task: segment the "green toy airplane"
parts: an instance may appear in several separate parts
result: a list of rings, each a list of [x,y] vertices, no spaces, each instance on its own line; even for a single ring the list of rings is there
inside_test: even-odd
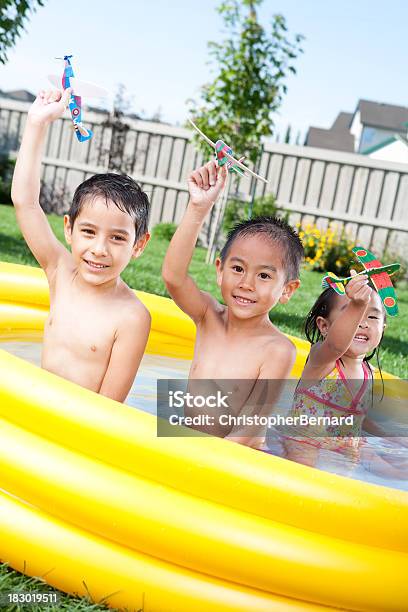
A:
[[[367,274],[374,287],[378,292],[387,314],[391,316],[396,316],[398,312],[397,300],[395,290],[389,277],[401,268],[399,263],[395,263],[383,266],[380,261],[376,259],[375,255],[369,251],[361,247],[355,247],[352,250],[359,262],[363,265],[364,269],[357,274]],[[332,287],[339,295],[345,294],[345,286],[353,277],[351,276],[343,278],[339,278],[333,272],[328,272],[322,282],[322,288]]]

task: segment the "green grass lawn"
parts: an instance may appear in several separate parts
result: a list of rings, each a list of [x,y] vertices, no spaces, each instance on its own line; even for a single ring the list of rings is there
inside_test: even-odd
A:
[[[384,369],[402,378],[408,378],[408,286],[401,283],[397,289],[400,313],[396,318],[387,320],[387,328],[381,348],[381,364]],[[296,336],[303,337],[302,327],[305,316],[321,291],[321,282],[322,274],[304,269],[301,274],[301,287],[286,305],[278,305],[271,314],[271,319],[282,331]],[[168,243],[153,237],[140,258],[131,262],[122,277],[131,287],[164,296],[168,295],[161,277],[161,267]],[[0,260],[16,263],[38,266],[26,245],[16,224],[13,207],[0,205]],[[205,249],[197,248],[190,268],[191,274],[201,288],[220,298],[220,294],[216,283],[214,266],[205,264]],[[62,218],[55,215],[48,215],[49,221],[57,237],[63,242],[63,225]]]
[[[84,612],[91,612],[104,611],[108,610],[108,606],[92,603],[91,598],[77,597],[71,596],[57,590],[36,578],[30,578],[11,569],[5,564],[0,564],[0,596],[4,597],[11,593],[58,593],[60,598],[57,604],[47,604],[24,606],[16,604],[6,606],[0,605],[1,612],[19,612],[23,610],[30,610],[30,612],[54,612],[62,610]]]

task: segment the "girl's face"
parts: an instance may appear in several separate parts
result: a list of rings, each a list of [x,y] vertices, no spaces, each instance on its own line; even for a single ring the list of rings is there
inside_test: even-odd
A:
[[[381,340],[385,326],[385,315],[383,306],[380,298],[377,292],[373,289],[366,312],[357,329],[354,337],[345,355],[354,358],[361,357],[372,352],[379,344]],[[347,306],[350,300],[346,295],[336,295],[334,303],[327,318],[319,317],[317,323],[323,336],[325,336],[331,325],[339,315]]]

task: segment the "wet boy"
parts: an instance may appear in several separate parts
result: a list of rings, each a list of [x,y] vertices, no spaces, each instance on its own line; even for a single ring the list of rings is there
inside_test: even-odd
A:
[[[120,275],[131,259],[141,254],[149,238],[147,226],[149,209],[147,196],[132,178],[123,175],[103,174],[93,176],[77,187],[69,213],[64,218],[65,239],[71,247],[71,253],[55,237],[39,204],[41,154],[48,124],[61,117],[67,105],[70,91],[62,93],[57,91],[41,92],[30,108],[13,179],[12,196],[19,225],[28,246],[46,274],[50,290],[50,312],[45,325],[43,342],[42,367],[75,383],[123,403],[130,389],[145,349],[150,327],[150,316],[147,310],[129,287],[121,280]]]
[[[286,303],[299,286],[299,266],[303,256],[303,247],[297,234],[283,221],[271,218],[254,219],[240,224],[231,232],[216,264],[217,279],[225,304],[221,304],[209,294],[200,290],[187,273],[198,235],[205,219],[218,197],[225,183],[226,173],[225,167],[219,168],[214,160],[191,174],[189,178],[190,200],[183,219],[172,239],[163,264],[163,277],[170,294],[179,307],[191,317],[197,326],[197,333],[194,356],[190,372],[190,379],[250,379],[254,381],[262,379],[284,379],[288,377],[296,357],[296,349],[292,342],[272,324],[269,318],[269,312],[278,302]],[[231,427],[211,431],[217,435],[239,437],[238,432]],[[243,443],[253,444],[244,438]]]

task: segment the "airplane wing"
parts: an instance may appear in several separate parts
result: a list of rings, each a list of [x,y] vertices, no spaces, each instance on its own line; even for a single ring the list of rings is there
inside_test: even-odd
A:
[[[330,287],[339,295],[345,295],[345,289],[344,285],[342,281],[346,281],[348,279],[344,279],[337,277],[333,272],[328,272],[328,274],[323,278],[322,283],[322,288],[326,289]]]
[[[72,88],[75,95],[83,97],[107,97],[109,92],[105,89],[99,86],[92,83],[80,81],[74,77],[70,77],[70,84]],[[48,78],[51,83],[55,86],[60,89],[61,87],[61,77],[56,75],[49,75]]]
[[[53,75],[48,75],[48,79],[52,85],[59,89],[61,89],[62,85],[62,80],[61,76]]]
[[[398,309],[395,290],[390,279],[390,275],[399,269],[399,264],[391,264],[387,266],[382,266],[381,262],[369,251],[361,247],[356,247],[352,249],[357,258],[367,271],[369,273],[370,279],[381,299],[387,314],[390,316],[394,316],[398,314]]]
[[[89,134],[89,130],[86,129],[82,124],[83,123],[78,123],[77,126],[79,131],[82,136],[87,137]]]
[[[369,270],[371,268],[378,268],[382,267],[381,262],[376,258],[374,254],[367,250],[362,247],[357,246],[352,249],[353,252],[356,256],[359,262],[363,265],[365,269]]]
[[[388,272],[382,272],[371,275],[370,279],[372,283],[376,289],[382,301],[386,311],[388,315],[393,316],[398,315],[398,309],[395,290],[393,286],[390,278]]]
[[[243,164],[238,160],[231,155],[223,151],[223,154],[235,164],[245,172],[247,172],[251,175],[257,179],[262,181],[268,184],[268,180],[260,176],[251,170],[246,166]]]
[[[234,164],[245,172],[247,172],[257,179],[261,180],[266,183],[268,183],[268,181],[255,173],[248,168],[238,160],[224,150],[222,152],[224,156],[228,158],[230,161],[234,162]],[[201,136],[204,139],[216,150],[216,143],[212,142],[195,124],[190,118],[188,120],[193,127]]]
[[[215,143],[214,143],[197,127],[193,121],[189,118],[188,120],[193,127],[201,136],[207,143],[215,149],[216,147]]]

